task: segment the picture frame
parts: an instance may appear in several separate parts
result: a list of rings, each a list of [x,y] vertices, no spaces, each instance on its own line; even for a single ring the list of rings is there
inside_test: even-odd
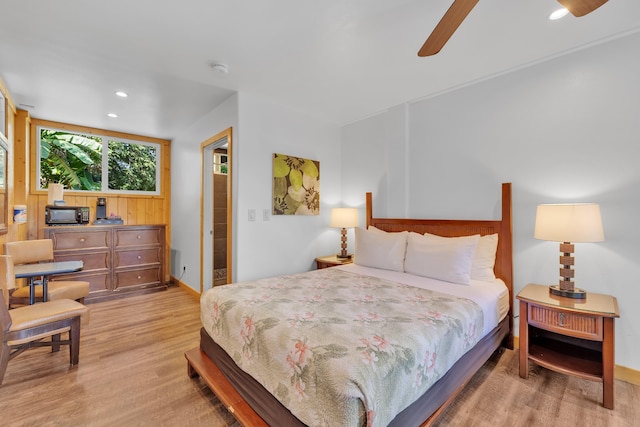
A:
[[[273,192],[272,215],[319,215],[320,209],[320,165],[319,161],[284,154],[274,153],[272,158],[273,164]]]

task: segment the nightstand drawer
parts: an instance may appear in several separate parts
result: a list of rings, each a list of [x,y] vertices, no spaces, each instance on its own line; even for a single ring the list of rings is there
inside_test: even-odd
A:
[[[533,305],[529,305],[528,310],[529,325],[550,331],[588,340],[602,341],[603,337],[603,318],[600,316],[591,316],[573,313],[567,313]]]

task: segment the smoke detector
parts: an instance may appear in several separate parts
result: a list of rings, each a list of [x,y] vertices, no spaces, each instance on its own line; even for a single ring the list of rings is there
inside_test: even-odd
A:
[[[223,75],[227,75],[229,71],[228,67],[226,64],[220,63],[215,62],[210,65],[213,70],[217,73]]]

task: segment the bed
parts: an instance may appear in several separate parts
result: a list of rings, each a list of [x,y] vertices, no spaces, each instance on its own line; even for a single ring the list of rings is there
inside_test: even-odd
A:
[[[441,220],[377,218],[373,216],[371,192],[366,195],[366,229],[356,229],[356,262],[352,265],[219,287],[205,293],[201,299],[203,325],[200,346],[185,353],[189,377],[200,376],[241,424],[247,426],[271,425],[286,426],[319,425],[431,425],[499,346],[513,348],[513,320],[511,186],[506,182],[502,187],[501,220]],[[494,242],[491,272],[475,269],[480,243]],[[376,256],[376,248],[383,248],[385,254],[392,253],[391,247],[401,247],[403,260],[398,264],[394,255]],[[454,267],[447,267],[452,254],[456,255]],[[425,262],[424,254],[433,254],[433,261]],[[487,297],[485,292],[493,292],[497,296]]]

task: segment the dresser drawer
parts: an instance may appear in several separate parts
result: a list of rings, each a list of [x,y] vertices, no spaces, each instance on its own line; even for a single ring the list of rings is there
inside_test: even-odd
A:
[[[530,304],[528,308],[528,323],[533,326],[550,331],[579,338],[598,341],[602,341],[603,335],[603,318],[600,316],[591,316],[574,313],[568,313],[537,306]]]
[[[155,285],[161,282],[161,269],[159,265],[158,267],[153,267],[141,269],[117,271],[115,274],[114,289],[121,289],[129,287],[137,287],[145,285]]]
[[[49,236],[53,241],[54,251],[71,250],[77,250],[100,249],[110,247],[110,234],[108,230],[84,230],[78,229],[78,231],[74,230],[64,231],[57,231],[53,230],[49,231]]]
[[[135,229],[131,230],[127,229],[119,229],[115,230],[115,247],[117,248],[129,246],[150,245],[161,245],[163,237],[163,230],[158,228],[151,228],[147,229]]]
[[[94,270],[108,270],[110,267],[110,252],[104,252],[92,252],[88,253],[76,252],[70,253],[68,252],[55,254],[55,261],[72,261],[79,260],[83,261],[83,267],[82,271],[86,272]]]
[[[114,266],[115,268],[120,267],[125,267],[149,264],[157,264],[161,263],[163,254],[162,253],[162,248],[158,247],[157,248],[145,249],[120,250],[115,253]]]
[[[91,299],[91,297],[97,293],[107,292],[109,290],[110,282],[110,274],[107,272],[100,274],[88,274],[84,275],[76,274],[72,276],[55,276],[55,280],[63,280],[80,281],[84,281],[89,282],[90,286],[90,291],[89,295],[86,299]]]

